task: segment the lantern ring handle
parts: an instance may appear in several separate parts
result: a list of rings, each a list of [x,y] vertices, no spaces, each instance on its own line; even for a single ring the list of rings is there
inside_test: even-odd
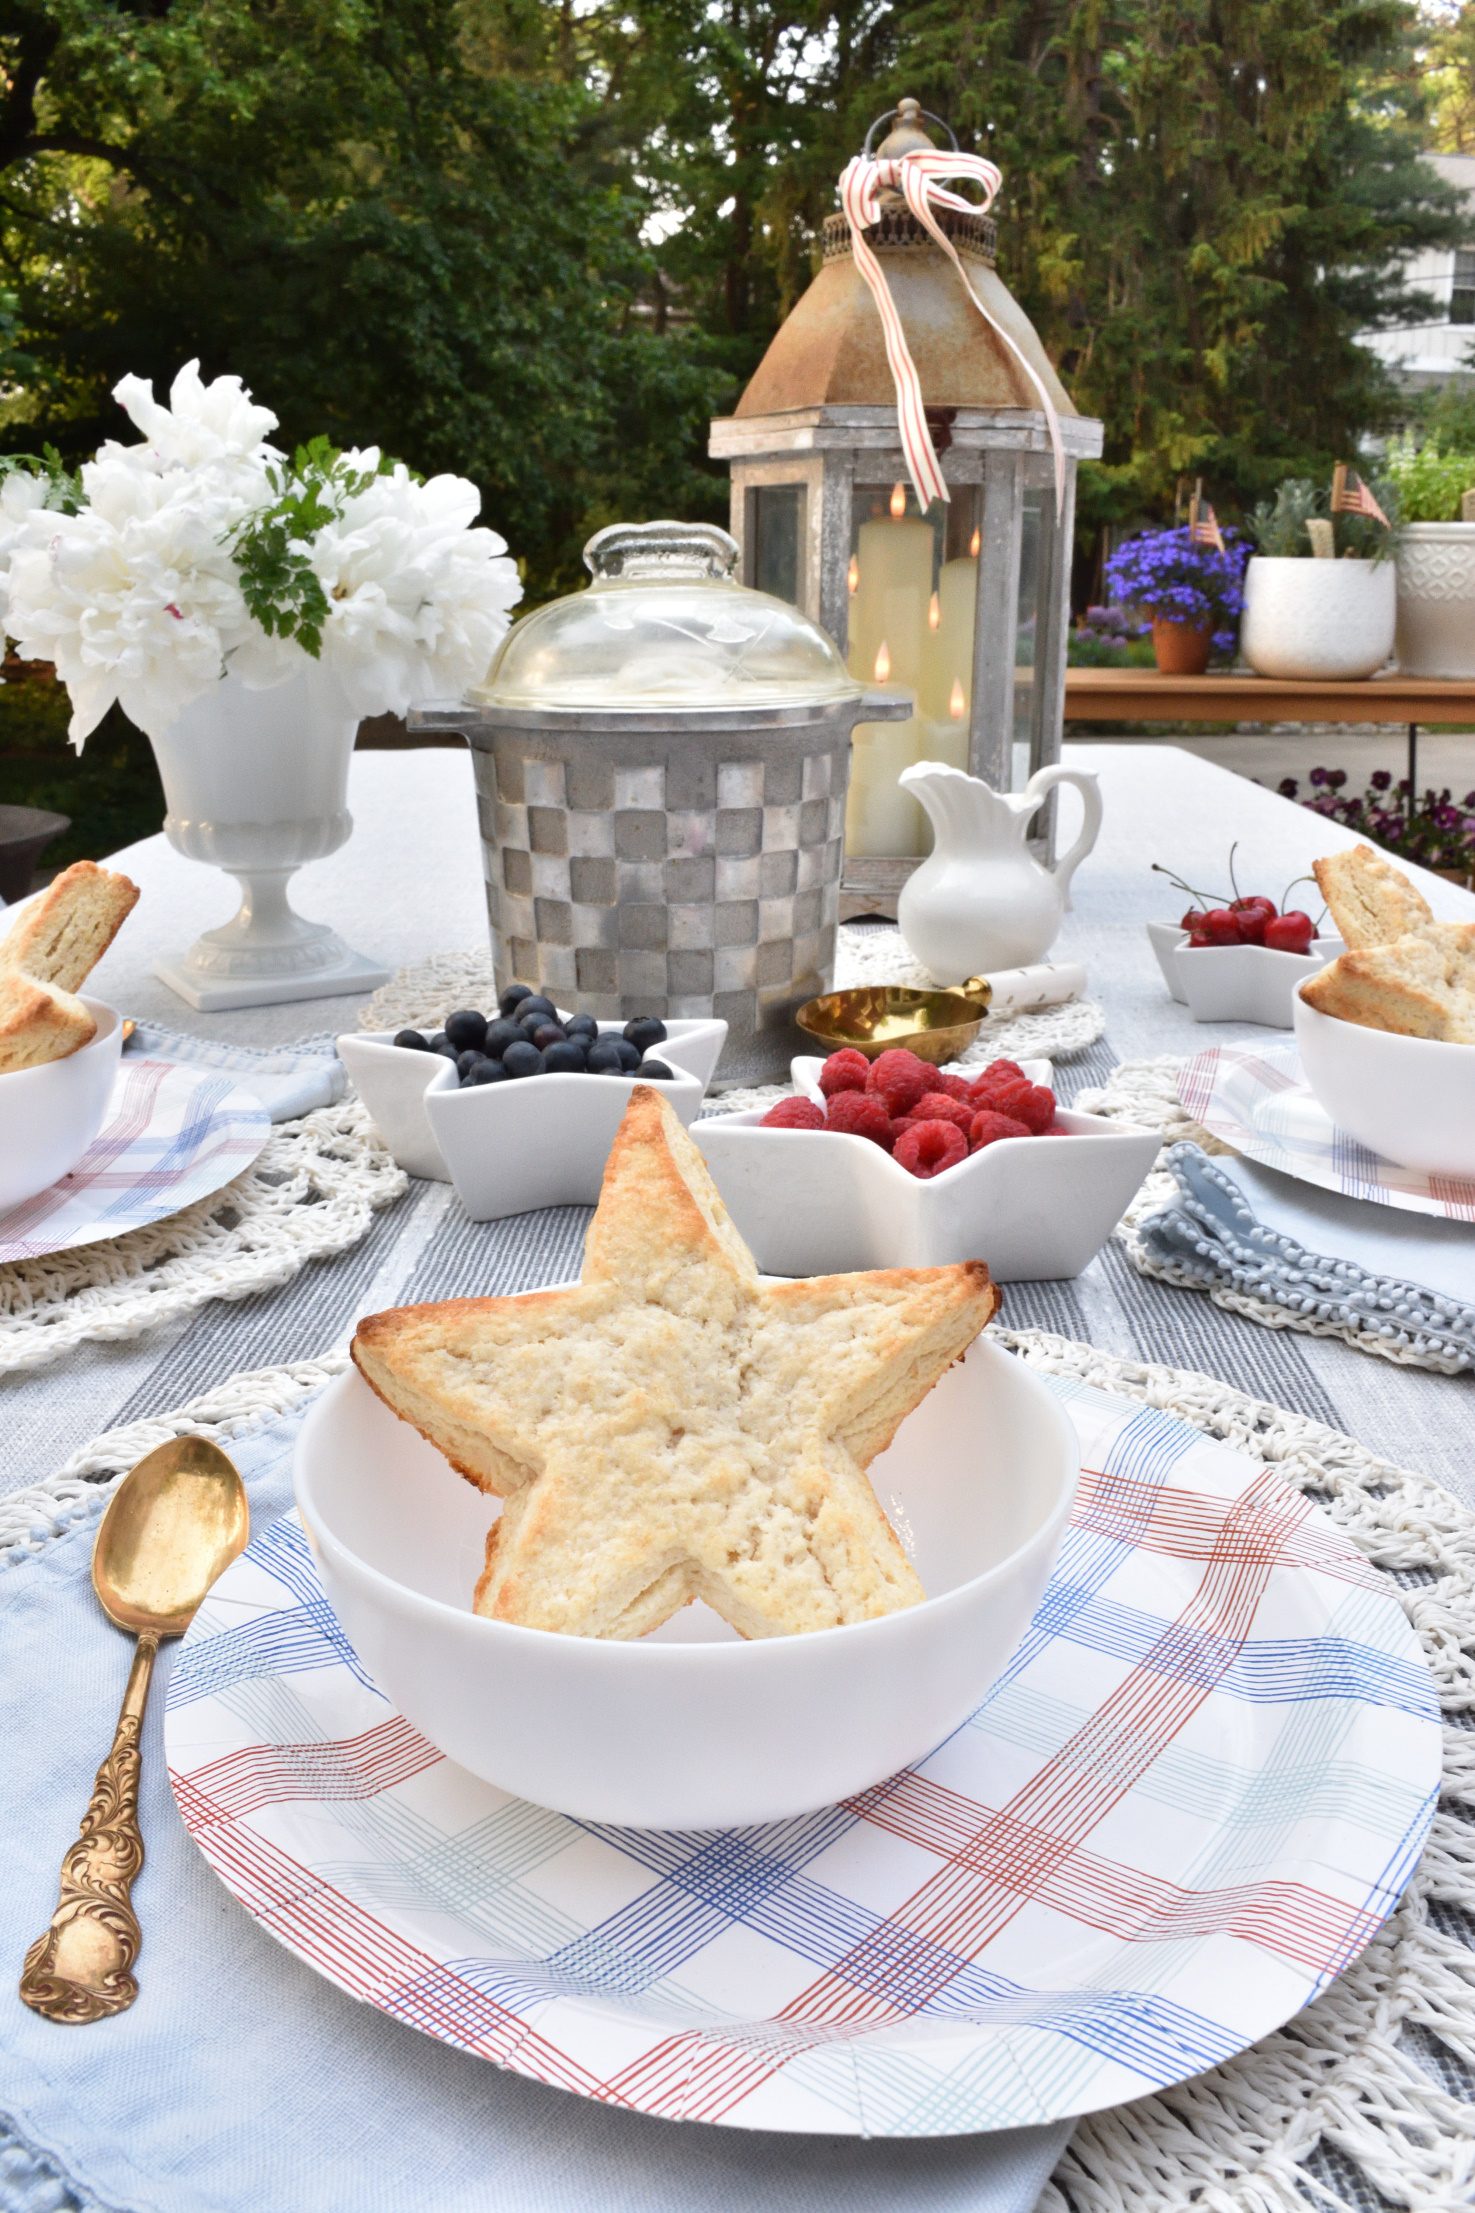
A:
[[[862,150],[862,158],[871,159],[872,146],[875,135],[881,126],[900,114],[900,107],[894,107],[875,119],[868,130]],[[931,111],[918,107],[916,112],[948,133],[954,153],[960,151],[959,142],[953,128],[945,119]]]

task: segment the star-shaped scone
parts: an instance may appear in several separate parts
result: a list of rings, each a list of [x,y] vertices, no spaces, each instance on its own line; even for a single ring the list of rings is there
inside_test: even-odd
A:
[[[352,1356],[369,1385],[477,1486],[504,1498],[473,1607],[487,1617],[553,1631],[625,1639],[645,1635],[691,1598],[701,1598],[747,1638],[858,1623],[925,1597],[864,1473],[904,1418],[988,1321],[999,1301],[983,1263],[762,1283],[693,1143],[659,1093],[637,1085],[609,1157],[579,1286],[512,1297],[452,1301],[388,1311],[360,1322]]]

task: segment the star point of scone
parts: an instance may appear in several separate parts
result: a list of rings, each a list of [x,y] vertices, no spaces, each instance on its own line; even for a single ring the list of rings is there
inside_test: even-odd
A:
[[[351,1351],[364,1380],[475,1484],[504,1498],[474,1602],[476,1612],[522,1625],[591,1636],[637,1638],[698,1596],[749,1638],[869,1620],[924,1597],[864,1472],[906,1416],[997,1310],[998,1294],[981,1262],[764,1284],[722,1203],[699,1151],[659,1093],[637,1085],[612,1148],[578,1286],[511,1297],[464,1300],[393,1310],[361,1321]]]

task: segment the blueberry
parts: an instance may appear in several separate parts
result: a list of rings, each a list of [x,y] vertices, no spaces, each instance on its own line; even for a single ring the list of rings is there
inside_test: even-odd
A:
[[[624,1037],[610,1037],[607,1042],[619,1053],[622,1068],[627,1072],[634,1072],[640,1065],[642,1056],[640,1049]]]
[[[518,1005],[516,1017],[520,1022],[535,1013],[550,1019],[557,1019],[557,1010],[548,998],[540,994],[531,994]]]
[[[508,1072],[502,1062],[483,1057],[475,1059],[470,1071],[462,1077],[462,1088],[476,1087],[489,1083],[507,1080]]]
[[[584,1036],[592,1040],[600,1034],[597,1019],[587,1014],[575,1014],[564,1025],[567,1037]]]
[[[473,1050],[467,1049],[459,1052],[456,1056],[456,1063],[459,1075],[465,1079],[473,1066],[484,1056]]]
[[[589,1072],[598,1074],[611,1073],[624,1073],[624,1064],[618,1049],[619,1041],[603,1035],[590,1050],[587,1063]]]
[[[443,1051],[448,1043],[447,1035],[443,1028],[431,1034],[427,1040],[428,1049],[432,1051]]]
[[[544,1052],[543,1059],[546,1072],[586,1072],[587,1062],[582,1040],[568,1039],[552,1042]]]
[[[531,987],[518,983],[514,983],[505,988],[499,998],[499,1011],[505,1017],[525,999],[533,995]]]
[[[551,1045],[564,1042],[567,1034],[563,1027],[555,1021],[544,1021],[538,1025],[532,1036],[532,1043],[541,1050],[545,1050]]]
[[[509,1077],[528,1077],[543,1073],[545,1063],[542,1053],[528,1041],[524,1040],[506,1047],[501,1064]]]
[[[513,1020],[500,1019],[488,1025],[483,1050],[488,1058],[499,1059],[508,1045],[524,1041],[524,1033]]]
[[[667,1038],[667,1030],[664,1022],[655,1017],[634,1018],[625,1024],[623,1036],[643,1053]]]
[[[459,1051],[472,1050],[479,1052],[483,1049],[488,1025],[484,1016],[475,1010],[463,1009],[450,1014],[445,1020],[445,1033],[448,1039]]]
[[[428,1041],[418,1030],[406,1028],[396,1033],[393,1040],[394,1045],[399,1048],[425,1052],[431,1050]]]
[[[437,1057],[443,1057],[456,1066],[459,1062],[459,1056],[454,1048],[448,1042],[432,1049]]]
[[[641,1063],[639,1072],[642,1080],[661,1081],[674,1080],[674,1072],[666,1063],[652,1059],[647,1059]]]

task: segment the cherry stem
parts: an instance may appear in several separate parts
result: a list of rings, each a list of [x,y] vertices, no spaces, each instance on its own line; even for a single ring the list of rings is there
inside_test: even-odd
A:
[[[1176,887],[1185,892],[1205,906],[1225,904],[1218,895],[1207,895],[1196,889],[1179,876],[1157,863],[1151,863],[1151,868],[1154,872],[1163,873]]]
[[[1234,861],[1238,840],[1231,845],[1229,856],[1228,866],[1235,903],[1239,902],[1241,898],[1238,888],[1234,865]]]
[[[1301,882],[1315,881],[1314,876],[1308,873],[1291,880],[1282,895],[1280,909],[1283,915],[1286,911],[1286,900],[1290,891]]]

